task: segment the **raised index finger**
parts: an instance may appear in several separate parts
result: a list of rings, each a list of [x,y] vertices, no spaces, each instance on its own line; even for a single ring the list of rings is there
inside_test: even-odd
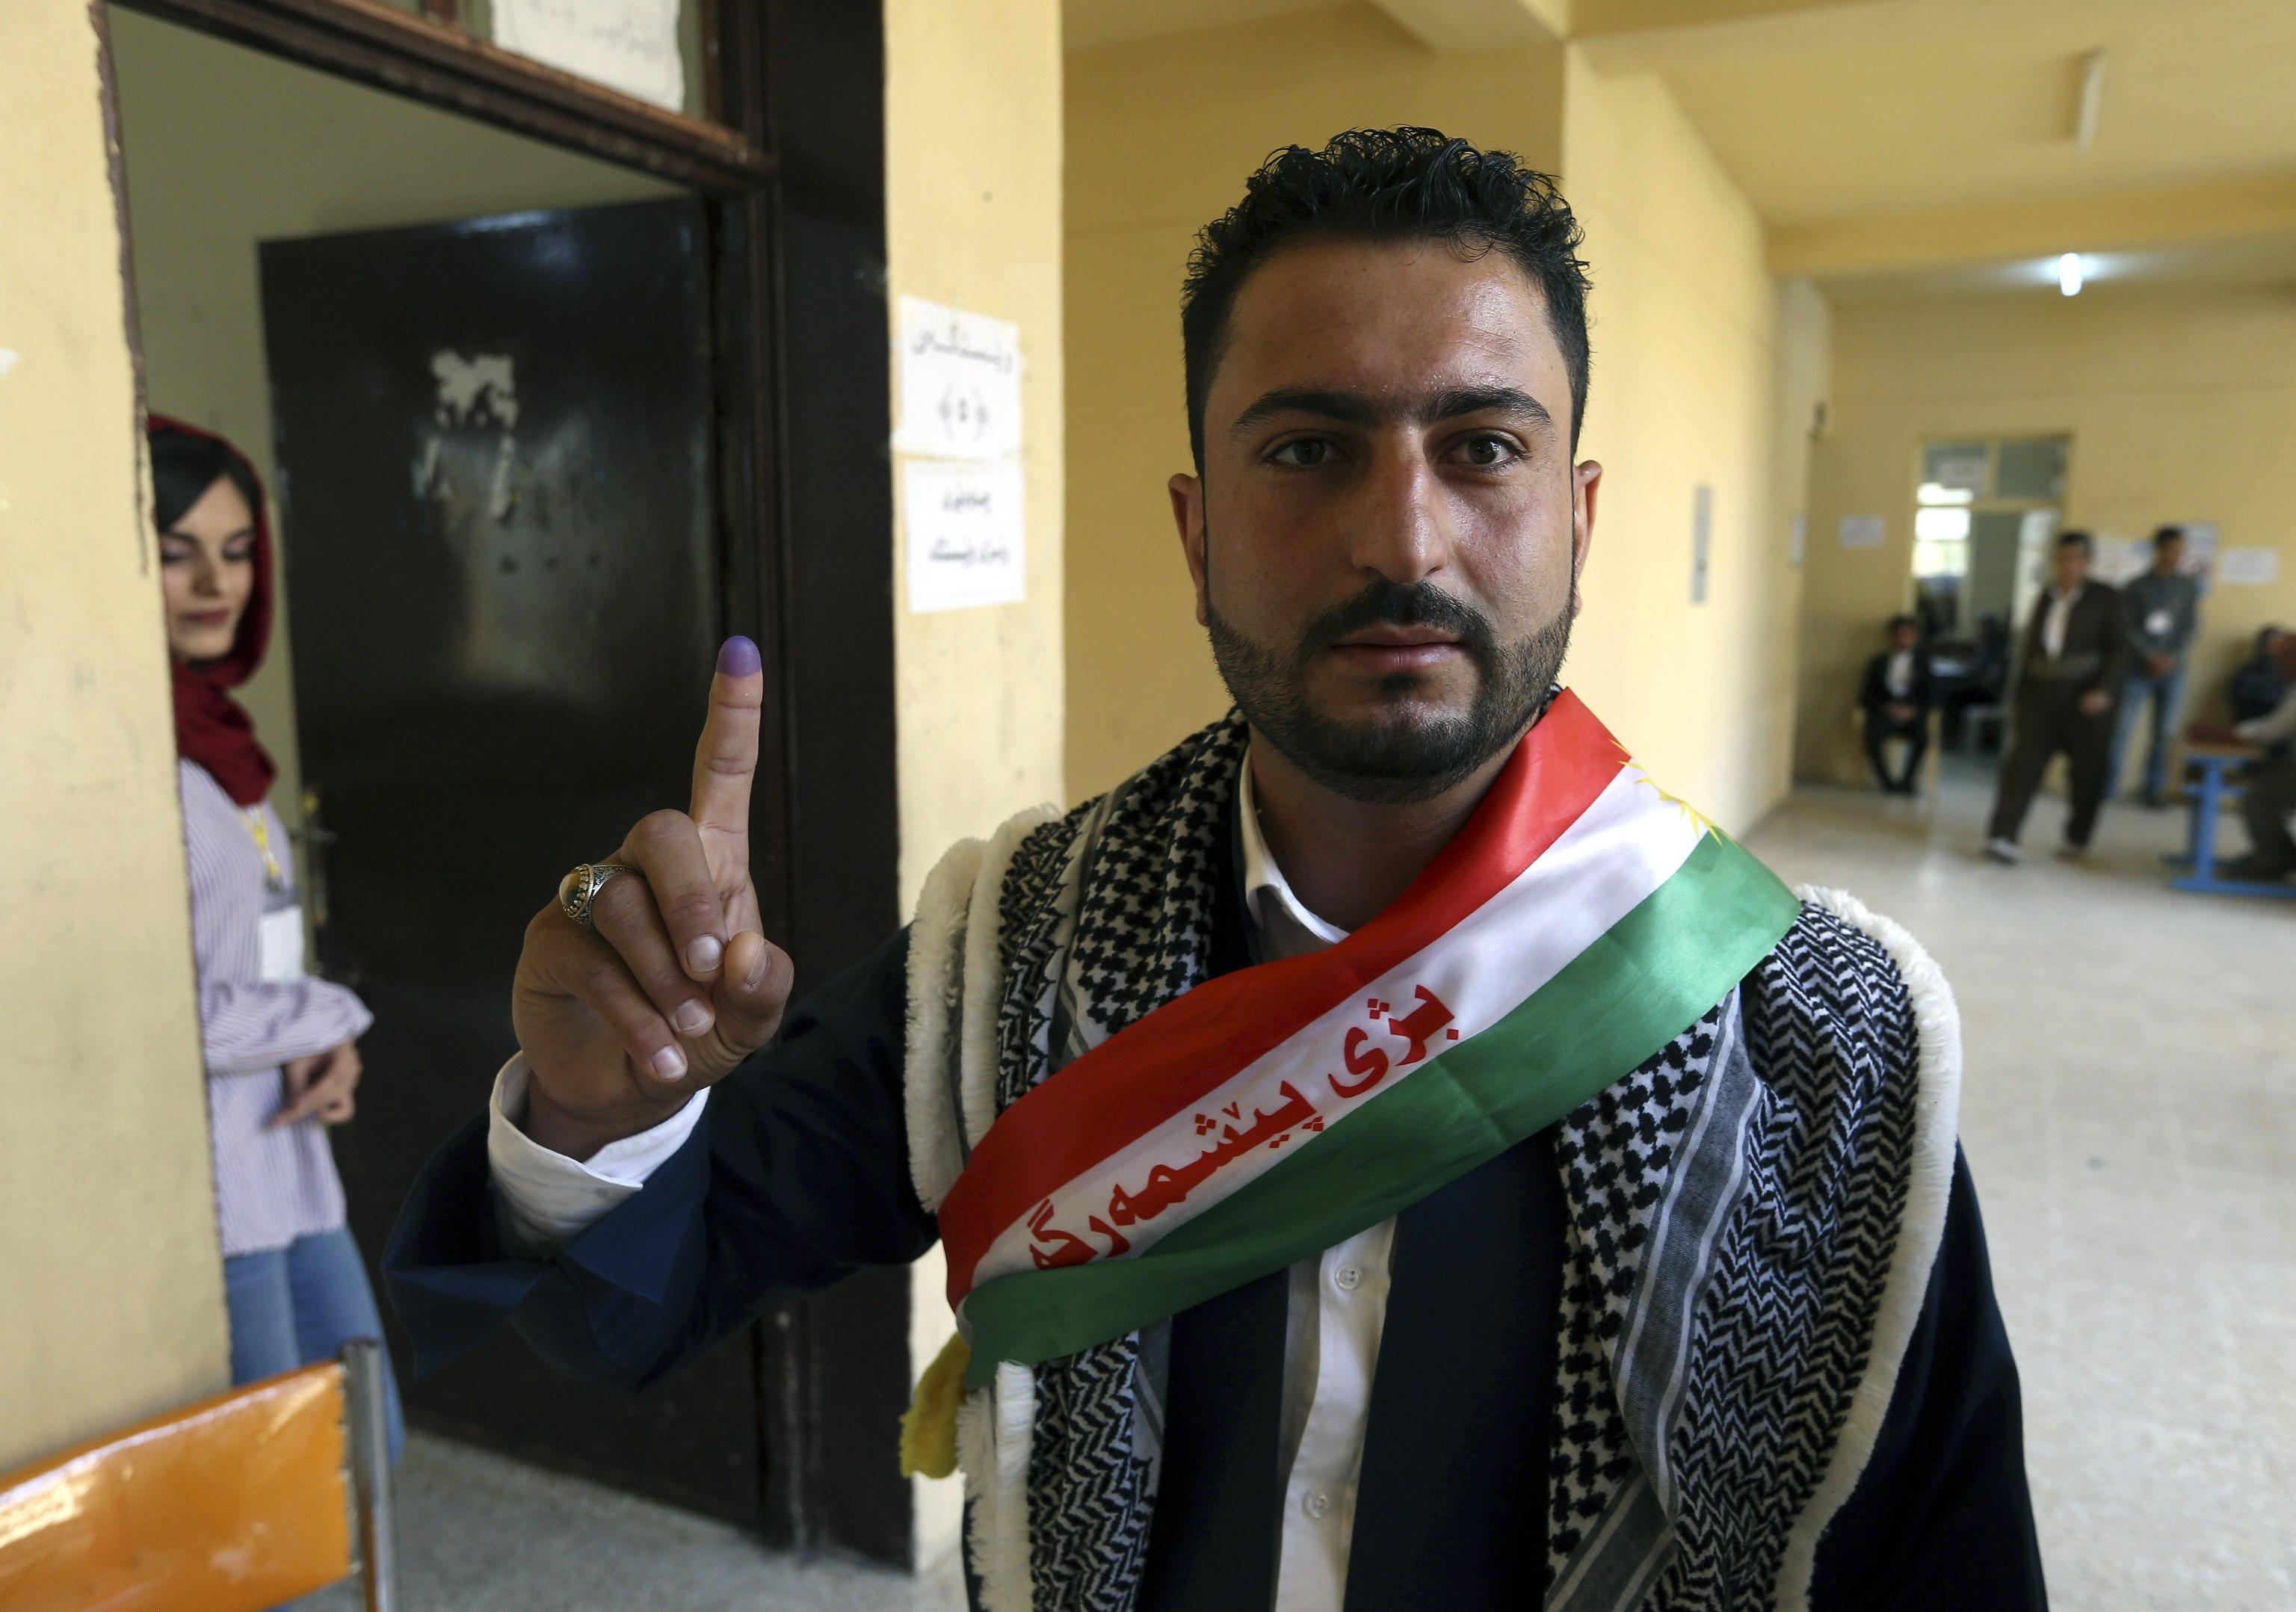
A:
[[[758,647],[746,636],[729,637],[722,647],[710,689],[708,716],[697,749],[689,814],[708,841],[729,836],[747,841],[751,784],[757,768],[763,680]]]

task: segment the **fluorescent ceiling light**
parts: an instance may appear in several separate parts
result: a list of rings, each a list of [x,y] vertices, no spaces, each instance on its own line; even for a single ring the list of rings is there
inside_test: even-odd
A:
[[[2076,296],[2082,290],[2084,281],[2084,268],[2082,259],[2079,254],[2069,252],[2062,255],[2058,260],[2057,271],[2059,288],[2065,297]]]

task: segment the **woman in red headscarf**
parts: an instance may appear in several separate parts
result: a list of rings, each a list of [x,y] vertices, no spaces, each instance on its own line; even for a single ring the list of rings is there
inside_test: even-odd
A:
[[[285,831],[266,798],[276,771],[231,691],[254,674],[266,648],[273,612],[273,571],[263,493],[249,461],[218,438],[154,415],[150,435],[192,899],[192,917],[234,1382],[247,1382],[333,1354],[348,1338],[381,1336],[374,1298],[350,1232],[324,1128],[351,1118],[361,1068],[355,1043],[373,1018],[352,992],[305,972],[302,920]],[[396,1385],[389,1394],[393,1452],[400,1440]]]

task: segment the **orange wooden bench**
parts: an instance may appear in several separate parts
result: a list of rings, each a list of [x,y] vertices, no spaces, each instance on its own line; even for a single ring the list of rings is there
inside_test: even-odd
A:
[[[364,1339],[348,1345],[340,1360],[321,1362],[187,1405],[0,1477],[0,1608],[19,1612],[256,1612],[361,1572],[368,1612],[395,1612],[389,1472],[379,1344]]]

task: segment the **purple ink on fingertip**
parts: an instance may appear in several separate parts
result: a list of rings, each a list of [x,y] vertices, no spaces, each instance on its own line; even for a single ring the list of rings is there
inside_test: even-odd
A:
[[[757,644],[747,636],[736,635],[726,640],[723,645],[716,666],[719,673],[734,676],[745,676],[758,672],[761,667],[761,655]]]

